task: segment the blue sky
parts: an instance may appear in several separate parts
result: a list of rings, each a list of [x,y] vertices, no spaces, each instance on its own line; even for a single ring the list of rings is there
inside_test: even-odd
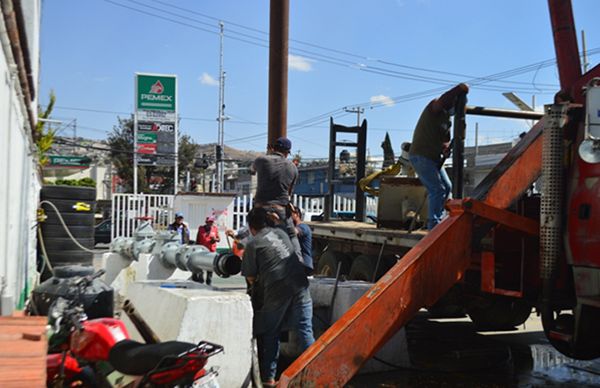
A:
[[[337,123],[353,125],[357,115],[345,113],[342,108],[363,104],[369,128],[368,147],[371,155],[382,155],[380,144],[388,129],[396,151],[402,141],[410,140],[415,123],[423,107],[435,94],[422,92],[439,88],[448,88],[454,83],[503,72],[555,58],[547,0],[370,0],[291,0],[290,18],[291,60],[289,78],[288,116],[289,136],[297,150],[306,158],[327,156],[329,111]],[[85,137],[103,139],[117,121],[117,115],[124,117],[133,110],[133,74],[139,72],[178,74],[181,129],[200,143],[216,142],[217,137],[218,55],[219,51],[218,20],[225,20],[226,113],[231,119],[225,124],[225,144],[241,149],[260,150],[265,149],[268,91],[268,34],[269,0],[53,0],[43,2],[41,76],[41,102],[46,103],[49,90],[53,88],[58,98],[53,117],[67,122],[77,118],[78,134]],[[469,105],[514,108],[500,93],[512,90],[529,104],[535,94],[537,107],[549,102],[559,85],[556,66],[535,65],[526,72],[491,82],[475,81],[469,96]],[[510,140],[529,127],[524,121],[468,117],[467,144],[473,144],[475,123],[479,123],[480,143]],[[597,21],[600,4],[597,0],[573,0],[576,28],[585,31],[588,50],[600,48],[600,26]],[[600,54],[589,57],[591,65],[597,64]]]

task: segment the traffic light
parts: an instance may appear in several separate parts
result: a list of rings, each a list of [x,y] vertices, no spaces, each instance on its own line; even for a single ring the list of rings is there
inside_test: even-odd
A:
[[[201,159],[196,161],[194,165],[195,168],[200,168],[198,169],[206,170],[209,166],[209,162],[207,157],[206,154],[203,154]]]

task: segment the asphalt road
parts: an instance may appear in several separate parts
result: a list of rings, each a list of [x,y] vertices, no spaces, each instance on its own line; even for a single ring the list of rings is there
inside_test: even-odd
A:
[[[533,314],[525,324],[511,331],[497,332],[477,332],[468,318],[452,319],[428,319],[427,312],[421,312],[407,327],[407,337],[411,367],[390,372],[356,376],[347,386],[352,388],[367,387],[539,387],[545,386],[576,387],[600,387],[600,360],[590,361],[577,361],[564,356],[552,348],[545,339],[539,318]]]

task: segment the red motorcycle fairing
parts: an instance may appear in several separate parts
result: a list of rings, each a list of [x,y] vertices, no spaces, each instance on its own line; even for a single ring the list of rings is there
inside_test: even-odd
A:
[[[47,381],[49,385],[59,374],[63,358],[63,353],[56,353],[52,354],[47,354]],[[78,375],[82,371],[77,360],[69,354],[67,352],[64,366],[64,370],[65,378],[67,381],[73,378]]]
[[[111,349],[116,343],[125,339],[129,339],[129,335],[123,322],[114,318],[100,318],[82,322],[83,328],[79,330],[75,330],[71,336],[70,348],[74,355],[91,362],[106,361],[109,359],[109,353]]]

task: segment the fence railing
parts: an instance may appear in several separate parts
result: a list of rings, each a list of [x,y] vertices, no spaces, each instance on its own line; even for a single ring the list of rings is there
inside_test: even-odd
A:
[[[173,218],[173,203],[174,195],[118,194],[112,194],[112,209],[111,238],[120,237],[131,237],[136,229],[143,220],[139,217],[152,217],[153,221],[153,225],[155,229],[165,229]]]
[[[142,221],[139,217],[152,217],[154,229],[165,229],[173,219],[174,211],[173,205],[174,201],[174,195],[118,194],[113,194],[112,207],[112,214],[111,237],[130,237]],[[226,226],[235,230],[246,224],[247,214],[252,207],[253,199],[252,194],[235,197],[233,207],[233,224]],[[292,202],[295,206],[301,208],[305,215],[305,220],[309,220],[312,215],[324,213],[325,197],[305,197],[293,194]],[[333,212],[354,212],[356,208],[355,199],[342,196],[335,195],[333,201]],[[366,215],[377,215],[377,198],[366,197]]]

